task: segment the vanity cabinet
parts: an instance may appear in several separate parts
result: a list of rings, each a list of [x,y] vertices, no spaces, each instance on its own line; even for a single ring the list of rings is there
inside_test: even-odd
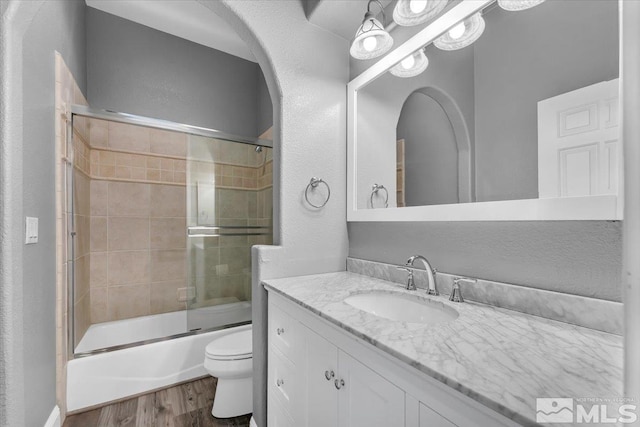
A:
[[[306,365],[303,374],[304,382],[301,386],[301,394],[306,397],[306,410],[302,417],[302,425],[312,427],[341,426],[404,426],[404,392],[328,341],[304,326],[302,332],[305,338],[304,358]]]
[[[361,426],[374,427],[440,427],[489,425],[494,426],[516,426],[513,422],[393,357],[274,292],[269,292],[268,325],[268,427],[357,427]]]
[[[340,386],[338,404],[338,427],[358,426],[405,426],[405,392],[346,353],[340,350],[338,355],[339,379]]]
[[[384,427],[405,425],[405,392],[382,377],[321,336],[288,315],[278,305],[272,304],[269,311],[270,336],[274,337],[269,347],[269,395],[273,397],[269,410],[273,407],[274,412],[271,425],[276,426],[286,425],[296,419],[296,426],[318,427],[337,426],[341,427],[358,426]],[[285,357],[283,347],[287,353]]]
[[[304,337],[302,360],[303,358],[304,370],[301,374],[304,382],[301,386],[301,393],[306,396],[305,412],[300,416],[303,425],[311,427],[332,426],[338,426],[338,399],[340,394],[334,382],[339,381],[338,356],[338,348],[325,339],[303,326],[302,332]]]

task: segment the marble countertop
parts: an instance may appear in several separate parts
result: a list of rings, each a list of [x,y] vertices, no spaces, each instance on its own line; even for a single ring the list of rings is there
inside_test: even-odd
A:
[[[402,285],[348,272],[324,274],[267,280],[263,285],[370,343],[406,363],[520,424],[536,426],[536,397],[619,398],[623,392],[623,339],[619,336],[477,303],[451,303],[446,296],[429,297],[422,291],[406,291]],[[454,308],[460,315],[455,321],[434,325],[418,324],[387,320],[357,309],[342,301],[351,294],[378,291],[406,294],[426,299]]]

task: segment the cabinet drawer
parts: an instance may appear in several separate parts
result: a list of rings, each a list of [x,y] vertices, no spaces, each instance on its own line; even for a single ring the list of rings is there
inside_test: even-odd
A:
[[[269,374],[268,379],[270,392],[291,415],[292,415],[300,397],[300,393],[298,393],[298,377],[295,366],[276,349],[271,347],[269,353]]]
[[[269,344],[272,345],[293,362],[296,363],[296,354],[298,345],[300,330],[300,324],[285,312],[276,304],[270,303],[268,315],[269,325]]]

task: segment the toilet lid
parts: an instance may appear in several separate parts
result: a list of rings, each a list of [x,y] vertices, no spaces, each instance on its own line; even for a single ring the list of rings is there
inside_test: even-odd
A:
[[[252,329],[248,329],[243,331],[224,335],[219,338],[215,339],[207,345],[205,351],[207,356],[216,359],[224,359],[235,358],[233,359],[252,357]]]

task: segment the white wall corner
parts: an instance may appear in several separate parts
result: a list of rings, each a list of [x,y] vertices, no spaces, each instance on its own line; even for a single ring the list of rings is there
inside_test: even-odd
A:
[[[47,420],[44,425],[44,427],[61,427],[61,423],[60,410],[58,406],[56,405],[53,409]]]

